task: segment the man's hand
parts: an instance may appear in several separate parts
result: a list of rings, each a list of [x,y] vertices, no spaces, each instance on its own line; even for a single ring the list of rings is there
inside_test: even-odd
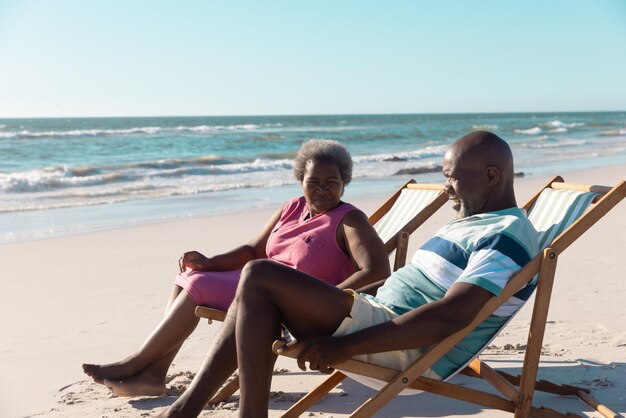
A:
[[[185,271],[186,267],[196,271],[210,271],[211,269],[210,260],[202,254],[196,251],[191,251],[183,254],[179,260],[179,268],[181,273]]]
[[[300,340],[291,346],[284,346],[279,349],[277,353],[282,354],[291,351],[298,353],[297,358],[297,362],[300,369],[306,371],[306,362],[309,362],[309,368],[312,370],[317,370],[323,373],[330,373],[334,369],[330,366],[346,361],[353,356],[343,346],[340,342],[341,338],[325,337],[311,337]]]

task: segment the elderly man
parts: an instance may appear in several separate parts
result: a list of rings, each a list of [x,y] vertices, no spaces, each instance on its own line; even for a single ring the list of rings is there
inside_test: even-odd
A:
[[[197,416],[209,399],[238,366],[241,384],[240,417],[266,417],[273,366],[276,358],[271,349],[272,342],[279,336],[281,322],[295,335],[302,350],[298,360],[300,367],[309,361],[310,368],[324,371],[333,364],[354,358],[398,369],[403,368],[419,357],[425,348],[442,340],[468,325],[489,299],[500,292],[510,277],[537,253],[537,234],[522,210],[517,207],[513,189],[513,163],[511,150],[505,141],[490,132],[473,132],[454,142],[445,154],[443,166],[447,192],[457,216],[417,251],[409,265],[393,273],[373,296],[365,293],[343,291],[305,274],[269,261],[252,261],[245,266],[235,301],[229,311],[220,335],[215,341],[200,371],[186,392],[165,412],[164,416]],[[491,316],[424,374],[430,378],[444,378],[461,366],[488,341],[529,296],[535,283],[530,283]]]

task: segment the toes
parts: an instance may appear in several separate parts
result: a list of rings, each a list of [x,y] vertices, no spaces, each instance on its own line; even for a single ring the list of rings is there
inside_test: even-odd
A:
[[[85,373],[91,376],[94,372],[96,368],[96,365],[90,364],[82,364],[82,368],[84,372]]]
[[[103,384],[103,379],[99,372],[100,372],[100,368],[98,365],[88,364],[83,364],[82,366],[84,373],[91,377],[96,383]]]

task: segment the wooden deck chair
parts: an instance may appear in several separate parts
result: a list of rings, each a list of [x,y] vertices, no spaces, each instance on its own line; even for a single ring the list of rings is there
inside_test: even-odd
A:
[[[418,183],[411,178],[386,200],[369,218],[370,222],[374,227],[384,244],[388,255],[395,250],[394,271],[405,265],[409,240],[410,235],[442,206],[448,199],[444,191],[444,186],[440,184]],[[233,378],[208,402],[213,404],[225,401],[239,388],[239,379]],[[227,312],[199,305],[195,310],[196,316],[207,319],[210,324],[213,320],[224,321]]]
[[[388,255],[396,250],[393,271],[405,265],[407,254],[409,238],[412,233],[440,208],[449,199],[444,191],[444,186],[439,184],[418,183],[411,179],[401,187],[368,218],[384,244]]]
[[[405,370],[399,371],[355,360],[350,360],[334,366],[335,371],[329,378],[291,407],[283,417],[297,417],[320,399],[345,378],[343,372],[356,374],[388,382],[378,393],[360,406],[350,417],[371,417],[399,393],[408,387],[512,413],[517,417],[570,417],[579,415],[560,413],[552,409],[532,406],[533,393],[537,390],[562,395],[574,395],[608,418],[620,416],[591,397],[588,390],[574,386],[560,385],[545,381],[536,381],[543,338],[558,256],[626,196],[626,182],[622,181],[614,188],[563,183],[563,178],[555,177],[523,207],[529,212],[529,218],[538,230],[541,252],[511,278],[499,296],[491,299],[479,313],[469,326],[433,346]],[[529,282],[537,277],[538,281],[521,376],[513,376],[493,369],[477,357],[458,372],[484,379],[503,396],[420,376],[452,347],[458,343],[508,299]],[[293,350],[285,354],[296,358],[298,353]],[[274,346],[275,351],[285,342],[277,341]]]

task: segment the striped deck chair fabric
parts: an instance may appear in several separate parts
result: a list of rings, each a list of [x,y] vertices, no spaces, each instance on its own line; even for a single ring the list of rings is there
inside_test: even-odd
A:
[[[539,248],[541,250],[548,246],[555,238],[584,213],[597,194],[593,192],[586,192],[574,190],[559,190],[547,188],[542,191],[537,200],[530,210],[528,216],[538,233]]]
[[[383,242],[386,242],[399,232],[401,228],[409,222],[415,215],[419,213],[437,197],[442,192],[439,190],[434,190],[406,188],[401,191],[402,192],[393,206],[379,221],[375,223],[374,228]]]

